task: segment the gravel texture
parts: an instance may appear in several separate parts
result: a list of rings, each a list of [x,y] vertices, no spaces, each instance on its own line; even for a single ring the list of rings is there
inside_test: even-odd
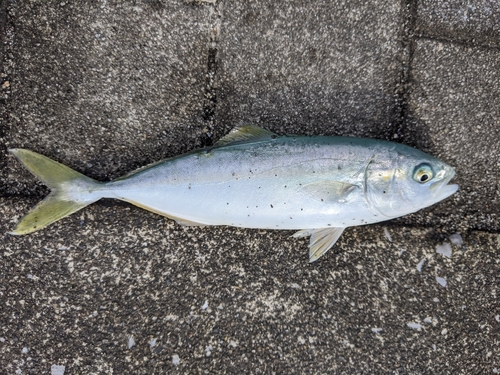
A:
[[[6,91],[7,99],[6,115],[8,119],[4,140],[4,148],[22,147],[50,155],[59,161],[78,169],[89,176],[103,180],[117,177],[131,170],[162,158],[180,153],[200,145],[204,125],[203,116],[208,55],[207,46],[210,40],[210,9],[173,3],[141,2],[133,7],[132,3],[103,1],[79,3],[22,1],[10,4],[9,13],[14,29],[5,71],[10,83]],[[1,188],[8,194],[28,193],[32,188],[34,180],[19,172],[18,165],[7,159],[8,180],[2,182]]]
[[[416,33],[433,38],[442,38],[450,40],[457,40],[494,47],[500,47],[500,3],[496,0],[443,0],[439,1],[427,0],[418,0],[417,11]]]
[[[216,81],[218,90],[217,122],[225,133],[235,124],[253,123],[284,133],[343,135],[391,138],[399,116],[397,104],[402,54],[401,32],[401,11],[399,2],[389,1],[368,2],[364,1],[336,2],[318,0],[310,2],[295,1],[289,2],[268,1],[254,2],[238,1],[225,3],[222,11],[223,25],[220,35],[220,66]]]
[[[96,204],[37,234],[20,238],[4,235],[0,267],[0,290],[4,306],[0,311],[0,367],[10,373],[45,374],[52,365],[65,366],[66,374],[91,373],[264,373],[268,374],[339,373],[493,373],[500,365],[499,257],[500,235],[472,231],[461,234],[463,245],[453,245],[446,232],[395,226],[374,226],[348,229],[334,250],[314,264],[307,263],[307,241],[290,238],[291,232],[248,230],[218,227],[186,229],[158,216],[123,205]],[[19,209],[25,209],[35,201],[11,198],[2,200],[1,215],[15,222]],[[436,251],[444,243],[450,244],[452,252],[450,259]]]

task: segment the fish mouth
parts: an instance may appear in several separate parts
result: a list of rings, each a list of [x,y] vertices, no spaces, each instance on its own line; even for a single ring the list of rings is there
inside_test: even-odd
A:
[[[447,198],[455,193],[459,189],[459,185],[455,184],[448,184],[455,175],[455,170],[452,168],[447,166],[437,175],[442,174],[443,176],[440,180],[434,183],[430,188],[431,194],[435,198],[436,202]]]

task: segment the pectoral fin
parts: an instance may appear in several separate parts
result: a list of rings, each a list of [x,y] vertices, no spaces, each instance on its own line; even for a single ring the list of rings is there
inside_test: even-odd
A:
[[[329,180],[324,180],[305,185],[301,188],[301,192],[308,195],[317,200],[328,202],[342,202],[346,200],[349,195],[359,188],[359,186],[348,183],[339,181]]]
[[[345,228],[341,227],[334,228],[324,228],[318,229],[302,230],[297,232],[292,236],[297,238],[310,236],[309,253],[309,263],[314,262],[327,252],[336,242],[339,239]]]

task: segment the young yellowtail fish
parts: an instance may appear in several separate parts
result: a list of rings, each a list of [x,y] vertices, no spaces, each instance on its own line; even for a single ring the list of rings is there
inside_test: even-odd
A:
[[[212,147],[194,151],[144,167],[112,182],[100,183],[42,155],[23,149],[10,150],[31,172],[51,188],[51,193],[19,222],[12,234],[21,235],[33,232],[73,213],[102,198],[114,198],[129,202],[142,208],[171,218],[182,225],[223,225],[250,228],[299,230],[294,237],[310,236],[309,256],[312,263],[332,247],[347,227],[376,223],[409,214],[439,202],[457,191],[458,185],[448,185],[455,173],[453,168],[433,157],[408,146],[380,140],[323,136],[281,136],[257,127],[245,126],[236,128]]]

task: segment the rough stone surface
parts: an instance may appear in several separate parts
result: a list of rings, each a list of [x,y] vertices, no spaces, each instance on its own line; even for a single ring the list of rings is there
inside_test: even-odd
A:
[[[170,2],[138,2],[134,5],[127,2],[101,1],[78,4],[59,2],[23,2],[12,2],[9,8],[9,14],[15,26],[5,70],[11,86],[4,91],[8,98],[5,110],[8,121],[4,139],[4,148],[23,147],[49,155],[95,178],[104,179],[113,178],[146,164],[200,145],[203,131],[203,110],[208,56],[207,47],[211,34],[209,9]],[[12,158],[7,160],[8,179],[2,182],[4,192],[14,194],[29,192],[34,180],[17,172],[19,168]]]
[[[219,136],[236,124],[255,124],[283,133],[367,136],[391,139],[399,119],[398,95],[402,56],[400,3],[392,1],[353,1],[339,3],[319,0],[310,2],[278,2],[271,0],[259,2],[233,1],[224,2],[222,13],[223,25],[220,35],[220,65],[216,80],[218,91],[217,122],[220,126]]]
[[[425,36],[459,40],[490,46],[500,46],[500,2],[497,0],[443,0],[439,1],[427,0],[419,0],[417,6],[416,33]]]
[[[499,264],[498,251],[500,239],[499,235],[474,232],[462,233],[463,246],[451,245],[453,251],[451,259],[435,252],[444,241],[450,244],[449,233],[425,229],[390,226],[376,226],[348,229],[333,251],[312,265],[307,262],[307,241],[290,238],[290,232],[249,230],[229,228],[189,228],[178,226],[171,221],[129,206],[96,204],[35,235],[18,238],[3,234],[0,268],[3,307],[0,311],[0,367],[9,373],[44,374],[54,364],[66,366],[66,374],[91,373],[267,373],[303,374],[308,373],[491,373],[500,367]],[[35,202],[11,198],[1,201],[0,214],[14,224],[19,212]]]
[[[500,127],[500,50],[494,49],[474,48],[428,40],[420,40],[415,43],[414,59],[412,65],[412,79],[415,83],[409,91],[409,110],[412,116],[409,122],[407,138],[413,138],[417,147],[439,157],[455,167],[457,172],[456,180],[460,187],[460,191],[450,199],[436,206],[432,212],[434,216],[429,216],[425,213],[416,214],[410,218],[424,224],[439,221],[451,229],[476,228],[490,230],[500,230]]]

